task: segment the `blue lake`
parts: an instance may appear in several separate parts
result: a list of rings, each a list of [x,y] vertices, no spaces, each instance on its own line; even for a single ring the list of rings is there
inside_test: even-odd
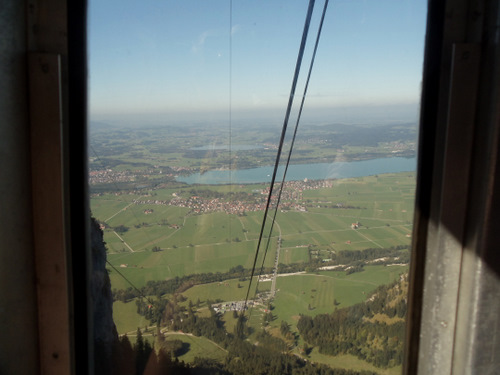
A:
[[[310,179],[313,180],[326,179],[359,177],[387,173],[408,172],[412,172],[416,170],[416,158],[407,158],[396,157],[392,158],[384,158],[360,161],[290,165],[287,172],[286,181]],[[177,177],[177,181],[184,182],[190,184],[243,184],[265,182],[270,182],[273,171],[273,166],[265,166],[256,168],[228,171],[230,170],[214,170],[208,171],[202,174],[197,173],[189,176],[181,176]],[[279,167],[276,181],[281,181],[283,175],[284,167]]]

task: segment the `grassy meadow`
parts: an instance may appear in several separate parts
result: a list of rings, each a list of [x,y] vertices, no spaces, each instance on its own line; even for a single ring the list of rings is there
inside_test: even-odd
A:
[[[190,213],[190,208],[156,204],[134,204],[132,200],[169,199],[174,193],[188,197],[190,188],[158,190],[154,191],[154,196],[122,195],[109,194],[92,198],[92,212],[96,218],[107,225],[104,235],[108,250],[108,260],[126,277],[139,287],[149,280],[159,280],[196,273],[213,272],[225,272],[238,264],[250,269],[252,265],[264,212],[247,212],[244,216],[240,216],[218,212],[199,214]],[[409,244],[412,227],[414,186],[415,178],[414,173],[400,173],[334,181],[333,187],[304,191],[301,203],[307,207],[307,212],[288,211],[278,212],[272,236],[276,238],[281,234],[283,242],[279,261],[285,264],[310,261],[310,247],[314,246],[317,254],[326,257],[338,250],[360,250],[368,248],[380,248]],[[258,185],[243,185],[239,187],[225,185],[202,187],[220,192],[241,189],[247,192],[254,191]],[[111,269],[112,286],[119,289],[127,287],[126,283],[118,273]],[[265,265],[272,268],[276,249],[276,241],[271,240]],[[112,229],[121,225],[128,227],[127,232],[119,233]],[[350,227],[353,222],[359,222],[360,228],[355,230]],[[156,246],[163,250],[156,252],[150,251]]]
[[[193,362],[196,357],[201,357],[214,359],[221,362],[226,358],[227,351],[212,341],[204,337],[197,337],[190,335],[178,333],[173,333],[167,332],[166,336],[166,340],[179,340],[188,345],[188,351],[178,357],[180,361],[183,361],[187,363]]]

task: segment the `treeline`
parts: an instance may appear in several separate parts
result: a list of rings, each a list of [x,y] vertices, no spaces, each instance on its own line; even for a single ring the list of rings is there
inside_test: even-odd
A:
[[[335,268],[335,272],[344,271],[348,274],[355,272],[359,272],[364,271],[364,266],[369,262],[376,260],[378,261],[371,263],[378,265],[391,264],[407,264],[410,259],[410,253],[408,244],[387,248],[370,248],[363,250],[343,250],[331,253],[331,260],[326,262],[318,257],[312,258],[309,262],[305,262],[288,264],[279,264],[278,273],[292,273],[304,271],[310,272],[314,272],[318,270],[322,267],[334,265],[342,265],[343,267]]]
[[[397,317],[402,318],[406,315],[407,303],[403,291],[403,281],[397,281],[391,285],[380,286],[370,300],[353,306],[337,310],[331,314],[320,314],[313,318],[302,314],[297,325],[299,332],[306,342],[319,348],[320,353],[331,355],[348,354],[354,355],[361,359],[372,363],[378,367],[390,367],[402,364],[405,329],[405,323],[403,319],[397,319],[391,324],[368,320],[376,314],[383,314],[390,318]]]
[[[409,249],[409,245],[400,245],[395,247],[385,248],[370,248],[363,250],[341,250],[332,255],[332,261],[338,264],[353,265],[353,263],[361,262],[363,265],[367,262],[377,260],[376,264],[383,265],[381,264],[396,263],[405,264],[409,262],[410,256],[410,251],[403,251]]]
[[[363,271],[366,262],[382,258],[387,258],[389,259],[379,261],[375,264],[387,264],[396,262],[403,264],[408,263],[410,255],[407,244],[389,248],[371,248],[364,250],[351,250],[339,251],[332,255],[332,261],[324,263],[319,259],[313,259],[309,262],[304,262],[289,264],[279,264],[278,271],[279,274],[300,272],[304,271],[313,272],[323,266],[332,265],[344,265],[343,269],[336,269],[339,271],[345,271],[349,273]],[[155,296],[159,297],[166,294],[181,293],[196,285],[217,282],[221,282],[230,279],[239,279],[243,281],[251,276],[251,269],[245,269],[241,264],[231,268],[228,272],[222,273],[204,273],[172,278],[168,280],[148,281],[144,287],[137,289],[131,287],[119,290],[115,289],[112,292],[114,301],[126,302],[134,298],[145,296]],[[273,272],[272,268],[265,268],[262,274],[268,274]]]
[[[119,300],[117,301],[125,302],[131,299],[143,296],[155,296],[159,297],[166,294],[181,293],[187,290],[193,286],[203,284],[215,282],[221,282],[230,279],[241,279],[242,281],[251,275],[251,270],[245,269],[240,265],[233,267],[227,272],[223,273],[208,273],[194,274],[186,276],[173,278],[168,280],[148,281],[144,287],[137,289],[130,287],[124,290],[120,290],[114,289],[112,292],[114,301]],[[268,268],[263,271],[267,273],[272,272],[272,268]]]

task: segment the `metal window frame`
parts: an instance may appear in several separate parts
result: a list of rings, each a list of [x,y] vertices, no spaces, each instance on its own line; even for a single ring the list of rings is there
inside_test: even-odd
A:
[[[421,112],[418,176],[413,250],[410,277],[409,310],[404,374],[494,374],[500,366],[500,357],[493,355],[500,352],[500,341],[497,337],[500,326],[500,260],[495,247],[500,243],[498,231],[493,229],[500,224],[498,196],[499,167],[498,162],[499,130],[499,49],[498,26],[500,22],[498,1],[430,1],[426,44]]]

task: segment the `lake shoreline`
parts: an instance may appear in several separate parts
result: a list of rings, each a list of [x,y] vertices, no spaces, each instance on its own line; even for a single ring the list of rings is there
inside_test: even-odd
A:
[[[286,181],[295,181],[307,179],[312,180],[329,180],[347,178],[360,177],[388,173],[411,172],[416,171],[416,157],[402,157],[398,156],[373,159],[360,160],[325,163],[291,164],[288,169]],[[239,184],[243,185],[247,184],[266,183],[270,182],[275,167],[269,165],[251,168],[245,168],[233,170],[218,168],[206,170],[188,175],[184,175],[176,176],[176,181],[190,185],[224,185]],[[283,176],[284,167],[280,166],[276,178],[280,182]]]

